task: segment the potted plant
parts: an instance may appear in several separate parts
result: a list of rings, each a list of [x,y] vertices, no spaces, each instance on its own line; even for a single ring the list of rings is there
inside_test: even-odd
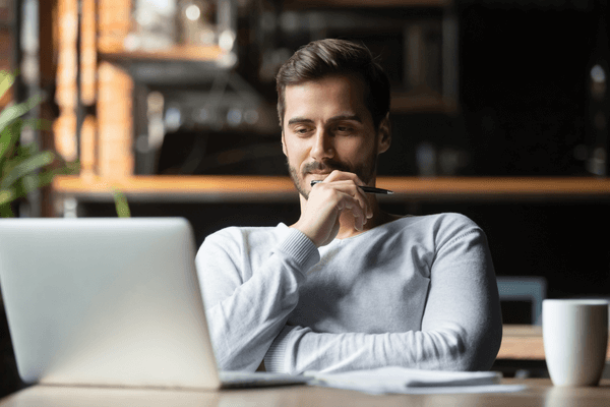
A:
[[[0,217],[13,217],[14,215],[11,204],[36,189],[50,184],[56,174],[71,174],[78,171],[78,162],[68,163],[52,151],[40,151],[37,143],[19,144],[22,129],[27,126],[39,129],[46,129],[51,125],[46,121],[39,119],[28,119],[24,117],[29,111],[39,104],[41,100],[40,96],[34,96],[23,102],[9,105],[0,112]],[[0,71],[0,99],[15,82],[15,75],[4,71]]]

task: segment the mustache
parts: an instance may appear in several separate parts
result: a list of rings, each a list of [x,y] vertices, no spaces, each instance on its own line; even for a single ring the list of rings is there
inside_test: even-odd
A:
[[[349,166],[338,161],[330,159],[323,162],[323,163],[315,161],[309,163],[304,166],[302,171],[303,175],[304,175],[312,171],[319,171],[336,170],[346,172],[353,172]]]

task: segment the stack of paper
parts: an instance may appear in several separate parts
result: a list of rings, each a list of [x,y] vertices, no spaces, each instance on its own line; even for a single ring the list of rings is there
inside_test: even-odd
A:
[[[501,385],[502,374],[498,372],[463,372],[435,371],[401,368],[403,367],[385,367],[380,369],[355,371],[334,374],[315,372],[306,372],[305,375],[315,378],[309,384],[314,385],[355,390],[373,394],[394,393],[419,394],[452,393],[512,392],[524,390],[525,386],[521,385]]]

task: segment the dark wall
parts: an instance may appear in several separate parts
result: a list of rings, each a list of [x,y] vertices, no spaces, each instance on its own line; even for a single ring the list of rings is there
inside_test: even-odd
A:
[[[589,142],[586,123],[587,109],[587,84],[592,61],[596,50],[600,12],[592,1],[589,7],[578,8],[566,6],[562,8],[508,7],[497,7],[474,4],[464,6],[460,12],[460,79],[461,107],[467,131],[467,136],[473,155],[473,172],[478,175],[577,175],[585,173],[583,162],[575,159],[574,150],[577,145]]]
[[[487,236],[497,275],[506,276],[545,276],[549,284],[548,297],[568,297],[582,295],[608,296],[610,292],[610,252],[607,248],[610,242],[610,213],[607,209],[607,203],[522,203],[515,202],[461,203],[424,203],[416,207],[406,204],[382,204],[382,208],[396,214],[414,214],[423,215],[444,212],[457,212],[469,216],[484,230]],[[274,204],[257,203],[248,204],[130,204],[132,216],[184,216],[192,223],[198,246],[207,235],[227,226],[274,226],[281,222],[290,225],[298,220],[300,213],[299,203]],[[89,216],[116,216],[114,206],[110,204],[86,204],[81,208]]]

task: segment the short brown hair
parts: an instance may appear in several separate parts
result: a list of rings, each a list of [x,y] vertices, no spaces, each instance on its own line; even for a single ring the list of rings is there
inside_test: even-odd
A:
[[[385,72],[366,47],[349,41],[336,39],[323,39],[325,40],[314,41],[302,47],[287,61],[282,65],[276,77],[276,87],[278,95],[277,107],[280,126],[283,126],[283,118],[285,111],[285,90],[286,86],[299,84],[307,81],[319,79],[330,75],[341,74],[355,74],[364,80],[365,88],[365,104],[372,116],[374,126],[376,130],[389,111],[390,103],[390,87],[389,80]]]

